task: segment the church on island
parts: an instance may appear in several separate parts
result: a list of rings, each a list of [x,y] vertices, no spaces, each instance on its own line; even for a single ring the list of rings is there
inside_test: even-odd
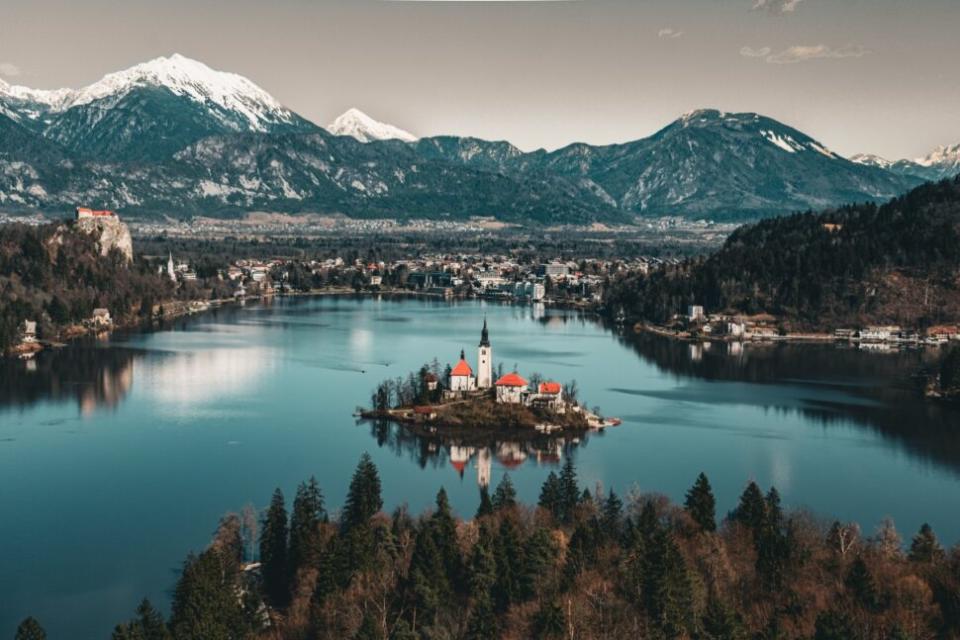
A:
[[[563,414],[566,406],[563,400],[563,392],[561,383],[550,381],[541,382],[531,391],[529,382],[516,372],[511,372],[501,376],[494,381],[493,372],[493,353],[486,320],[484,320],[477,356],[477,369],[475,374],[465,356],[465,352],[461,350],[459,361],[450,371],[444,396],[449,401],[487,393],[493,388],[496,401],[501,404],[513,404],[538,407]]]

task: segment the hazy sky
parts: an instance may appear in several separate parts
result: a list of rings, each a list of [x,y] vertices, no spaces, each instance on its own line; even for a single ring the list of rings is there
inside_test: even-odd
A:
[[[449,133],[510,140],[524,149],[555,148],[571,142],[611,143],[647,136],[690,109],[705,107],[764,113],[807,132],[840,153],[871,152],[894,158],[923,155],[936,145],[960,142],[960,0],[572,0],[568,2],[328,0],[3,0],[0,10],[0,76],[11,82],[41,88],[83,86],[108,73],[157,56],[178,52],[218,68],[246,75],[301,115],[323,125],[351,106],[422,136]]]

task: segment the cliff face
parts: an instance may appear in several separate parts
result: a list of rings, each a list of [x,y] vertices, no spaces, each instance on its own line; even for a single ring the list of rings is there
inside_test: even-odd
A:
[[[87,233],[97,235],[101,255],[106,256],[112,248],[117,248],[126,258],[129,263],[133,258],[132,239],[128,227],[116,217],[98,217],[96,218],[83,218],[76,221],[77,228]]]

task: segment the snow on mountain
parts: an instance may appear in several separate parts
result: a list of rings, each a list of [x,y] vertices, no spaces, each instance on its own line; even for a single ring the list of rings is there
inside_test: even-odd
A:
[[[251,131],[265,131],[271,123],[293,123],[297,116],[286,109],[268,93],[248,79],[236,74],[214,70],[202,63],[178,54],[167,57],[160,57],[122,71],[111,73],[91,85],[78,89],[39,90],[21,86],[12,86],[0,80],[0,97],[5,96],[19,103],[25,103],[34,108],[25,110],[33,118],[40,111],[60,113],[76,107],[104,100],[107,109],[138,87],[162,87],[179,96],[187,97],[195,102],[212,106],[237,114],[248,123]]]
[[[878,167],[886,169],[890,168],[894,164],[893,162],[875,154],[869,154],[859,153],[849,158],[850,161],[859,164]]]
[[[915,163],[921,166],[926,167],[942,166],[943,167],[956,167],[960,168],[960,144],[946,146],[942,145],[938,146],[928,155],[914,160]]]
[[[379,140],[395,139],[407,142],[415,142],[418,138],[412,134],[395,126],[377,121],[358,109],[352,107],[342,114],[326,127],[330,133],[340,136],[350,136],[364,143]]]

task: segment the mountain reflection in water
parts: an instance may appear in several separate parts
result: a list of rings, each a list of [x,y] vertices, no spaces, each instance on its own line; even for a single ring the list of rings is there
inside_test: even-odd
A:
[[[943,352],[938,348],[871,351],[840,344],[802,344],[778,342],[727,343],[723,342],[685,342],[648,334],[636,334],[628,331],[619,335],[620,342],[663,371],[681,377],[705,380],[717,384],[682,387],[661,392],[624,388],[615,389],[621,393],[643,395],[679,401],[695,398],[702,402],[706,396],[712,403],[740,403],[761,406],[779,411],[795,411],[826,426],[849,421],[872,430],[902,446],[914,456],[946,467],[960,475],[960,408],[957,404],[926,400],[921,396],[916,375],[920,370],[934,368]]]

